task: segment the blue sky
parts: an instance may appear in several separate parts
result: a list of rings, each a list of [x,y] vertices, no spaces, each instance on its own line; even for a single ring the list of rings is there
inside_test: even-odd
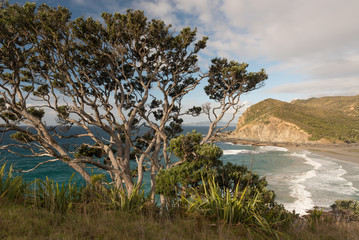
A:
[[[81,16],[99,18],[102,12],[124,12],[129,8],[143,10],[148,18],[162,19],[168,24],[172,24],[177,31],[186,26],[197,27],[199,36],[205,35],[209,37],[208,47],[200,57],[200,64],[205,68],[213,57],[225,57],[241,62],[248,62],[250,71],[257,71],[264,67],[270,77],[266,82],[265,87],[242,96],[241,100],[249,106],[267,98],[273,98],[286,101],[290,101],[297,98],[303,99],[311,97],[316,97],[336,95],[359,95],[359,15],[357,11],[359,7],[359,0],[219,0],[84,0],[49,0],[45,1],[37,0],[30,1],[38,4],[45,3],[52,6],[65,6],[72,12],[74,18]],[[189,106],[195,102],[200,103],[209,102],[202,89],[198,89],[187,98],[184,104]],[[10,0],[10,3],[18,3],[22,4],[26,1],[18,1]]]

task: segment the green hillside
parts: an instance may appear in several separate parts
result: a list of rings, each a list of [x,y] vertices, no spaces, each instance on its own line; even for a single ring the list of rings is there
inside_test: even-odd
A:
[[[320,108],[323,110],[327,110],[331,111],[332,110],[341,112],[345,114],[346,115],[355,116],[359,117],[359,95],[355,95],[357,96],[348,96],[328,97],[316,98],[312,98],[305,100],[295,100],[290,103],[292,103],[298,105],[310,107]]]
[[[265,100],[250,107],[243,116],[245,125],[249,123],[260,121],[265,123],[271,115],[272,116],[294,124],[313,136],[308,140],[315,141],[323,138],[334,142],[339,140],[345,142],[359,142],[359,95],[352,97],[333,97],[313,98],[306,100],[295,100],[290,103],[284,102],[278,100],[270,99]]]

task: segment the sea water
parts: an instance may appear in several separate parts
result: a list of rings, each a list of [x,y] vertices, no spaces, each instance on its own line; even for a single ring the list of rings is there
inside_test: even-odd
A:
[[[268,188],[274,190],[277,202],[282,204],[289,210],[294,210],[300,214],[304,214],[307,210],[311,209],[315,206],[324,207],[328,207],[338,199],[354,199],[359,200],[359,163],[352,163],[326,157],[303,150],[291,150],[282,147],[266,146],[254,146],[235,144],[228,142],[218,142],[216,143],[223,151],[222,161],[244,166],[256,173],[266,178],[268,182]],[[45,179],[47,176],[55,181],[61,182],[67,181],[74,172],[72,168],[59,161],[42,165],[32,172],[22,174],[26,180],[31,181],[36,178]],[[0,150],[0,161],[13,164],[15,169],[30,169],[48,158],[32,158],[20,156]],[[195,127],[185,126],[184,133],[191,132],[193,128],[204,135],[209,127]],[[81,144],[75,140],[63,140],[63,144],[68,144],[72,149]],[[144,189],[149,189],[150,185],[149,178],[145,177]],[[6,144],[11,142],[7,134],[4,138],[2,144]],[[84,182],[79,174],[75,174],[75,179],[79,182]],[[74,133],[82,132],[80,128],[74,128],[69,132]],[[233,130],[235,127],[231,127],[227,130]],[[87,170],[92,171],[91,167]],[[100,135],[104,133],[99,132]]]
[[[321,207],[328,207],[339,199],[352,199],[359,200],[359,163],[352,163],[326,157],[303,150],[290,150],[281,147],[263,146],[258,147],[236,144],[225,142],[217,143],[224,151],[223,161],[237,164],[241,164],[246,166],[262,176],[265,176],[268,182],[268,188],[274,190],[277,202],[281,203],[289,210],[294,210],[300,214],[305,214],[307,210],[311,209],[316,206]]]

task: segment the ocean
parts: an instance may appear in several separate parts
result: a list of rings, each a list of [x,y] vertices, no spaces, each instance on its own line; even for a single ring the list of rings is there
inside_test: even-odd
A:
[[[307,210],[311,209],[315,206],[324,207],[328,207],[338,199],[352,199],[359,200],[359,164],[348,162],[326,157],[303,150],[295,150],[272,146],[254,146],[235,144],[228,142],[218,142],[216,143],[223,151],[222,159],[224,163],[229,162],[240,165],[244,165],[260,175],[266,177],[268,184],[268,188],[274,190],[277,202],[282,204],[289,210],[294,210],[300,214],[304,214]],[[43,165],[31,172],[22,174],[25,180],[31,181],[37,178],[43,179],[47,176],[55,181],[60,182],[67,181],[74,172],[72,169],[62,162],[51,162]],[[27,157],[23,157],[0,150],[0,164],[7,162],[7,165],[13,164],[15,169],[21,169],[25,170],[33,167],[38,163],[47,159],[47,158],[36,159]],[[184,133],[190,132],[194,129],[203,134],[207,131],[208,127],[190,126],[184,126]],[[63,144],[67,144],[72,148],[81,144],[77,139],[69,141],[62,140]],[[144,189],[149,189],[150,185],[148,175],[145,179]],[[10,143],[9,134],[5,134],[2,144]],[[84,183],[80,175],[76,174],[74,179],[79,183]],[[71,133],[82,131],[78,128],[72,128]],[[230,127],[226,130],[234,130],[235,127]],[[100,130],[98,134],[104,134]]]

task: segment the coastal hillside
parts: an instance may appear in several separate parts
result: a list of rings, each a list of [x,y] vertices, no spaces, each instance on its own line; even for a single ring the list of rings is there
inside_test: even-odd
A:
[[[312,98],[305,100],[295,100],[289,103],[273,99],[267,99],[248,108],[239,120],[236,129],[230,136],[246,140],[268,142],[310,143],[350,143],[359,142],[359,95],[347,97],[332,97]]]

